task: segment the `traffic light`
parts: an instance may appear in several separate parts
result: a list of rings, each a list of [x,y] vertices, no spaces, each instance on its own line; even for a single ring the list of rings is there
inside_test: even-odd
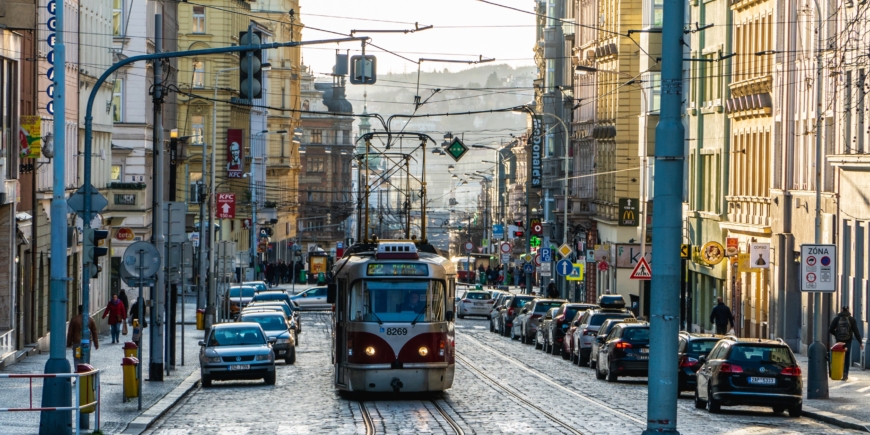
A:
[[[519,229],[514,231],[514,238],[523,238],[524,236],[524,231]]]
[[[251,52],[244,52],[240,55],[239,64],[239,83],[241,98],[245,100],[257,99],[262,97],[262,50],[255,50]],[[239,37],[240,45],[260,45],[262,40],[262,33],[254,31],[251,39],[248,32],[240,32]],[[248,57],[248,53],[253,53],[253,59]]]
[[[83,263],[88,265],[88,278],[96,278],[102,270],[98,260],[101,257],[108,255],[108,248],[104,246],[106,240],[109,235],[109,231],[90,228],[84,228],[84,251],[83,249],[84,258]]]
[[[376,66],[377,62],[375,56],[371,55],[355,55],[351,57],[350,66],[351,64],[350,84],[362,84],[367,85],[375,83],[377,79],[376,74]]]

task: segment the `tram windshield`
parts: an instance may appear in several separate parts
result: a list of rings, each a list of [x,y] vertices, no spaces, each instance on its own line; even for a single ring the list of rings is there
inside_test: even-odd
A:
[[[445,289],[442,282],[429,280],[394,280],[386,281],[363,280],[355,283],[350,293],[350,320],[360,322],[431,322],[444,321],[444,301]]]

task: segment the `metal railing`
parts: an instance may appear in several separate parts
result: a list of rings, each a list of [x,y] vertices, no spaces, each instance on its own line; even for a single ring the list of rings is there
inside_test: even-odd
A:
[[[95,426],[94,431],[100,431],[100,414],[101,410],[100,389],[100,369],[95,369],[89,372],[75,373],[39,374],[0,374],[0,379],[29,379],[29,407],[5,408],[0,408],[0,412],[23,412],[46,411],[75,411],[78,415],[83,408],[91,407],[95,407]],[[33,378],[43,379],[48,378],[70,378],[75,387],[74,392],[75,406],[61,407],[33,407]],[[94,382],[90,385],[94,392],[94,400],[88,403],[80,403],[83,384],[89,385],[80,381],[80,378],[94,376]],[[80,435],[81,431],[80,424],[76,424],[76,435]],[[77,422],[81,419],[75,418]]]

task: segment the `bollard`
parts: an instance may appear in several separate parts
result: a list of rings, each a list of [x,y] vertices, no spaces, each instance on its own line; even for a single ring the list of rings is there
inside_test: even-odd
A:
[[[139,362],[137,358],[131,357],[126,357],[122,359],[123,381],[124,401],[139,396],[138,386],[137,369]]]
[[[830,378],[833,380],[843,380],[846,348],[845,343],[838,342],[832,346],[831,350],[830,367]]]
[[[123,347],[124,357],[127,358],[136,358],[138,354],[138,345],[134,342],[125,342]]]
[[[82,405],[95,402],[96,398],[95,392],[96,388],[95,383],[95,377],[93,374],[79,377],[79,392],[80,390],[79,404]],[[88,364],[77,364],[75,372],[78,373],[85,373],[95,371],[94,367]],[[80,411],[81,413],[86,414],[93,413],[95,410],[95,405],[88,406],[83,406]]]
[[[205,328],[204,319],[205,313],[205,309],[197,309],[196,312],[196,329],[199,330],[204,330]]]

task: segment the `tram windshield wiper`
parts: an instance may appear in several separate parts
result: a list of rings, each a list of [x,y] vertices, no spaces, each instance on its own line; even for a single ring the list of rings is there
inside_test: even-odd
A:
[[[376,319],[379,325],[383,325],[384,322],[380,319],[374,311],[370,311],[370,312]]]
[[[412,326],[414,326],[417,322],[421,315],[423,315],[428,306],[428,304],[424,304],[424,306],[411,323]]]

